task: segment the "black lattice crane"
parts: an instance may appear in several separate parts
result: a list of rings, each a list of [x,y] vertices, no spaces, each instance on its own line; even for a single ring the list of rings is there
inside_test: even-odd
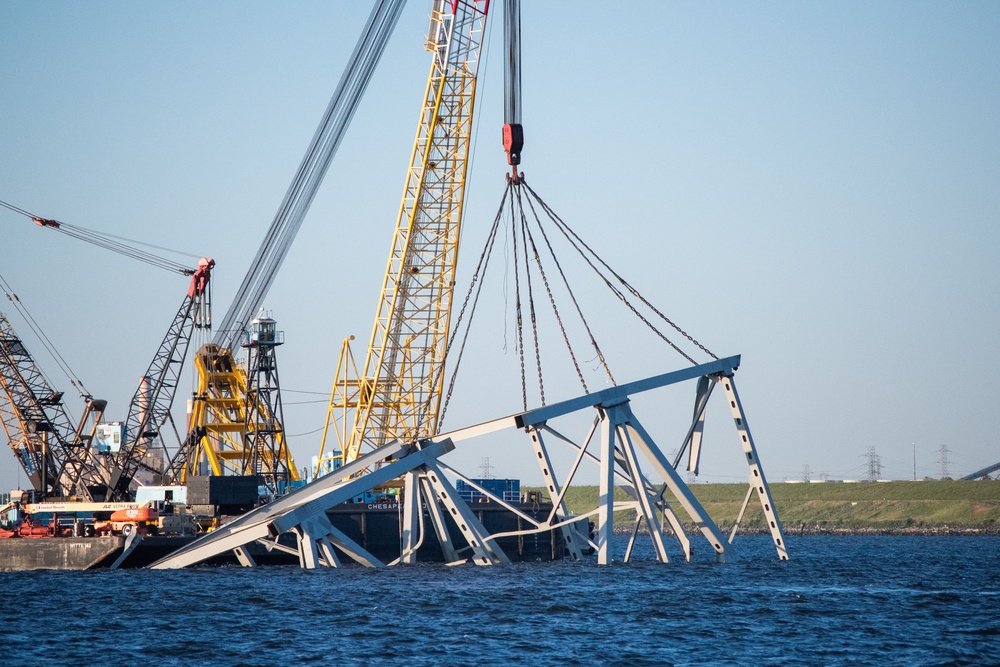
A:
[[[168,458],[159,436],[160,429],[172,418],[170,412],[190,342],[195,329],[208,329],[211,325],[211,309],[208,289],[211,271],[215,264],[213,259],[204,258],[199,261],[199,268],[194,273],[187,293],[131,401],[125,425],[124,443],[118,452],[108,452],[110,473],[110,498],[125,499],[131,497],[130,487],[140,469],[145,469],[162,474],[167,468]]]
[[[89,500],[104,496],[104,479],[97,462],[93,459],[91,445],[96,425],[100,420],[107,402],[87,396],[85,413],[75,429],[63,405],[63,393],[53,388],[4,314],[0,311],[0,422],[15,456],[25,471],[33,489],[42,497],[79,497]]]

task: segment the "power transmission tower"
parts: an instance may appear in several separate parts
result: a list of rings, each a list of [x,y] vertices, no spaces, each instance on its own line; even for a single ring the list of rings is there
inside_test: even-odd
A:
[[[881,458],[876,452],[873,446],[867,449],[866,457],[867,459],[868,481],[878,481],[882,475],[882,469]]]
[[[808,483],[811,481],[811,473],[809,464],[805,464],[803,467],[802,480],[803,482]]]
[[[942,444],[940,447],[939,452],[940,457],[938,462],[941,467],[941,479],[950,479],[949,469],[948,467],[950,462],[948,458],[949,450],[946,444]]]
[[[480,468],[483,479],[493,479],[493,472],[495,469],[490,463],[489,457],[483,457]]]

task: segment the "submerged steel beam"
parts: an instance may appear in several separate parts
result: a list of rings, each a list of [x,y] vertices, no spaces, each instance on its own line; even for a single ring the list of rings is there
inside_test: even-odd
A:
[[[691,544],[672,502],[682,507],[722,562],[733,553],[731,545],[738,524],[727,539],[676,471],[687,448],[689,469],[698,470],[705,410],[712,389],[718,382],[729,402],[750,474],[750,487],[737,523],[741,523],[752,495],[758,495],[781,560],[788,559],[782,531],[732,377],[740,358],[735,356],[646,379],[440,435],[436,440],[409,445],[394,442],[369,454],[295,492],[234,521],[151,566],[158,569],[182,567],[234,548],[244,565],[254,564],[242,546],[254,541],[298,555],[302,567],[339,566],[341,554],[369,567],[382,567],[382,563],[331,525],[325,511],[393,479],[403,478],[401,556],[391,563],[413,563],[427,531],[434,530],[447,563],[470,562],[483,566],[511,562],[496,542],[498,538],[560,529],[560,546],[579,559],[587,542],[596,550],[598,564],[612,563],[611,540],[614,511],[636,510],[636,527],[647,526],[657,561],[669,561],[664,538],[668,526],[680,545],[685,560],[691,560]],[[438,460],[460,441],[509,428],[523,429],[530,438],[534,459],[539,463],[554,508],[545,520],[530,519],[531,528],[491,536],[465,502],[460,499],[446,474],[465,477]],[[693,415],[677,459],[671,463],[631,410],[630,398],[633,394],[698,378]],[[596,462],[600,469],[599,506],[579,517],[567,516],[563,497],[584,459]],[[583,441],[578,443],[553,429],[547,421],[591,407],[597,414]],[[543,431],[576,449],[573,462],[566,477],[557,476]],[[578,524],[596,516],[599,523],[597,538],[592,542],[578,531]],[[635,502],[614,502],[615,481],[624,482]],[[640,466],[648,464],[665,481],[661,491],[645,475]],[[277,544],[279,534],[295,534],[297,550]],[[467,546],[456,545],[448,527],[453,521]],[[630,558],[636,533],[626,549],[625,560]],[[524,518],[513,506],[506,508]],[[663,496],[668,489],[674,498]]]
[[[366,491],[425,464],[455,447],[448,440],[429,444],[421,450],[394,443],[381,448],[270,504],[254,510],[151,565],[151,569],[174,569],[188,566],[258,540],[273,539],[296,527],[304,566],[311,567],[319,562],[315,557],[315,540],[333,535],[336,541],[348,547],[347,554],[375,567],[381,564],[363,549],[332,528],[325,516],[325,511]],[[349,475],[370,467],[374,469],[362,476],[349,480]],[[377,468],[373,467],[376,462],[384,461],[387,456],[399,458]]]
[[[781,524],[776,512],[770,490],[761,467],[756,449],[736,387],[731,373],[718,379],[727,397],[737,430],[750,472],[749,484],[756,491],[780,560],[788,560],[788,555]]]

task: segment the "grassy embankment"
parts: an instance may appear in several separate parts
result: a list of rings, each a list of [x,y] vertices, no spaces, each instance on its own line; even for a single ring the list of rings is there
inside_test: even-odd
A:
[[[984,481],[944,481],[832,483],[804,484],[774,483],[770,487],[779,516],[786,530],[831,531],[907,530],[922,531],[975,529],[990,532],[1000,532],[1000,480]],[[744,484],[696,484],[691,486],[697,498],[720,527],[729,527],[735,521],[747,490]],[[596,507],[598,494],[597,486],[581,486],[568,489],[566,499],[570,513],[583,513]],[[744,527],[749,530],[765,528],[764,517],[758,501],[754,498],[744,520]],[[615,513],[616,531],[632,526],[632,511]],[[616,499],[629,500],[621,488],[616,490]],[[688,518],[677,503],[672,503],[684,520]]]

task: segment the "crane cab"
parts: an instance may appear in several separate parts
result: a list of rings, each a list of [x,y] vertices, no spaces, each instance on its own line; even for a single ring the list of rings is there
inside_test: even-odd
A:
[[[260,315],[251,322],[245,335],[244,347],[267,346],[279,345],[283,343],[283,332],[278,331],[276,321],[269,317]]]

